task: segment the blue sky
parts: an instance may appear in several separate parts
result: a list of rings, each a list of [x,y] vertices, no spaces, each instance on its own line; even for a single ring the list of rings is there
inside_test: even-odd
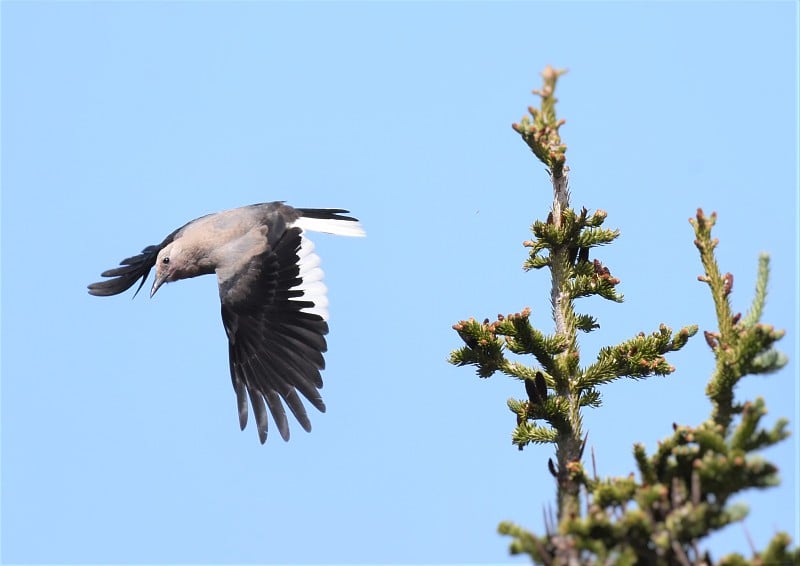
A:
[[[532,307],[534,322],[549,330],[546,272],[522,273],[529,224],[546,216],[551,198],[547,174],[509,126],[524,114],[545,64],[570,68],[558,91],[574,206],[604,209],[622,237],[599,255],[620,280],[626,303],[585,302],[578,307],[599,317],[602,328],[581,343],[585,364],[600,348],[665,324],[714,329],[713,311],[687,220],[698,207],[717,211],[720,266],[736,275],[733,300],[740,311],[750,305],[759,251],[772,254],[772,277],[765,321],[788,331],[781,345],[793,360],[781,374],[749,378],[736,390],[744,397],[765,396],[769,422],[786,415],[797,432],[797,10],[795,2],[529,3],[2,2],[2,11],[2,559],[5,563],[172,562],[305,563],[526,562],[507,555],[508,539],[495,534],[498,521],[510,519],[541,532],[543,507],[553,502],[554,486],[545,466],[552,448],[535,446],[519,453],[509,442],[514,420],[504,401],[523,394],[522,385],[502,376],[480,381],[471,369],[450,367],[446,356],[460,344],[451,324]],[[331,327],[323,393],[329,412],[311,415],[314,431],[307,435],[295,424],[288,445],[274,435],[261,447],[253,425],[239,432],[214,277],[169,284],[155,296],[91,298],[84,288],[102,272],[191,219],[213,211],[274,199],[309,207],[344,207],[361,219],[369,235],[363,240],[316,236],[329,290]],[[713,362],[701,336],[669,359],[678,371],[669,378],[616,382],[604,390],[605,405],[585,417],[600,474],[626,474],[634,469],[630,445],[641,440],[651,449],[678,423],[699,424],[710,409],[702,393]],[[764,454],[782,468],[782,486],[743,498],[753,507],[745,528],[760,549],[778,528],[798,536],[797,435]],[[712,541],[712,551],[748,551],[745,530],[734,525]]]

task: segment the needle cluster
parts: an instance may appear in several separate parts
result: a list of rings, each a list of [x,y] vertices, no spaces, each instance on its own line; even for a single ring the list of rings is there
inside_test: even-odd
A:
[[[632,448],[639,476],[602,478],[586,473],[583,463],[587,434],[581,423],[584,409],[602,407],[601,388],[620,378],[642,379],[675,372],[665,356],[684,347],[699,328],[691,324],[675,332],[663,324],[650,334],[642,332],[620,343],[602,348],[588,365],[581,362],[578,333],[596,331],[600,326],[595,316],[575,312],[575,301],[594,296],[621,303],[620,281],[598,255],[601,247],[613,243],[620,231],[605,228],[606,211],[571,208],[565,147],[559,133],[564,121],[556,117],[555,81],[565,72],[548,66],[542,74],[541,105],[512,126],[538,159],[547,166],[553,188],[553,204],[545,220],[536,220],[531,227],[532,238],[522,243],[528,250],[524,270],[550,270],[551,308],[552,332],[535,327],[530,307],[490,320],[463,319],[452,326],[464,344],[450,353],[450,364],[474,366],[478,376],[485,379],[499,372],[522,382],[523,396],[506,401],[515,423],[510,440],[520,451],[529,445],[554,445],[556,457],[547,459],[547,468],[556,481],[557,514],[546,518],[546,534],[538,536],[511,522],[500,523],[499,531],[512,537],[511,553],[527,553],[534,562],[544,564],[642,564],[667,565],[800,563],[800,550],[790,550],[789,536],[778,532],[767,548],[748,559],[733,553],[716,562],[700,547],[701,539],[746,515],[746,507],[729,501],[744,490],[778,484],[778,469],[755,453],[788,437],[786,419],[766,430],[761,421],[767,410],[763,399],[735,401],[734,387],[745,375],[771,373],[784,366],[787,358],[772,347],[784,334],[761,322],[768,280],[768,257],[761,256],[755,297],[747,314],[734,313],[730,303],[734,275],[720,272],[713,253],[718,241],[710,236],[717,215],[705,216],[700,209],[692,220],[704,273],[697,279],[709,285],[720,328],[703,333],[717,364],[706,391],[713,408],[709,419],[697,426],[673,425],[673,433],[662,441],[654,454],[648,455],[640,443]]]

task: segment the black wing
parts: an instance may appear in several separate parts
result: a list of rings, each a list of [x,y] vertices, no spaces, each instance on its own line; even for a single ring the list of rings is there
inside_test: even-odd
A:
[[[140,277],[141,281],[134,295],[134,298],[144,284],[150,271],[155,264],[158,252],[172,241],[180,229],[167,236],[161,244],[147,246],[140,254],[122,260],[119,267],[107,270],[101,273],[101,277],[110,277],[111,279],[93,283],[88,286],[89,294],[96,296],[109,296],[116,295],[125,291],[135,284]]]
[[[323,385],[320,373],[325,364],[322,353],[328,348],[324,337],[328,331],[327,322],[319,315],[301,310],[315,305],[312,301],[303,300],[302,279],[300,274],[301,238],[299,228],[286,228],[283,219],[279,217],[274,220],[267,235],[268,245],[265,251],[253,257],[237,274],[219,282],[223,323],[228,337],[231,378],[237,397],[240,426],[244,430],[248,419],[248,396],[252,404],[261,444],[267,440],[267,409],[271,414],[282,438],[287,441],[290,435],[284,402],[305,430],[310,431],[311,425],[299,393],[321,412],[326,410],[319,390]]]

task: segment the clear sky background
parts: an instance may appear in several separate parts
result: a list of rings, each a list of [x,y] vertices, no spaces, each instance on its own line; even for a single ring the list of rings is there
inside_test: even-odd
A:
[[[601,348],[665,324],[714,329],[713,309],[687,219],[700,207],[717,211],[720,266],[735,274],[734,306],[745,311],[751,300],[759,251],[772,254],[772,280],[764,320],[788,331],[780,346],[793,360],[779,375],[747,378],[736,391],[744,398],[766,397],[769,424],[784,415],[797,433],[797,6],[795,2],[526,3],[2,2],[2,559],[5,563],[174,562],[305,563],[526,562],[507,555],[508,539],[495,534],[498,522],[509,519],[542,533],[542,510],[554,501],[554,484],[545,467],[552,447],[514,448],[509,440],[515,421],[504,403],[525,393],[521,384],[501,375],[480,381],[471,369],[447,365],[448,353],[461,344],[451,324],[532,307],[535,324],[550,331],[547,272],[522,272],[529,224],[546,217],[552,196],[547,174],[509,125],[524,115],[545,64],[570,68],[557,89],[575,207],[602,208],[622,236],[598,255],[621,280],[622,306],[591,298],[578,308],[599,315],[601,330],[583,338],[584,364]],[[344,207],[364,222],[367,239],[315,237],[329,287],[331,327],[323,393],[329,412],[312,414],[312,434],[294,424],[289,444],[275,434],[261,447],[253,424],[240,433],[214,277],[169,284],[155,296],[91,298],[84,287],[102,272],[200,214],[274,199],[305,207]],[[635,469],[630,446],[640,440],[652,450],[674,422],[697,425],[709,415],[703,391],[714,362],[701,334],[669,359],[677,373],[643,382],[619,381],[604,389],[605,406],[585,415],[600,474],[625,475]],[[753,507],[745,529],[761,549],[777,529],[798,536],[797,434],[766,454],[782,468],[782,486],[743,497]],[[744,528],[733,525],[712,541],[712,550],[749,552]]]

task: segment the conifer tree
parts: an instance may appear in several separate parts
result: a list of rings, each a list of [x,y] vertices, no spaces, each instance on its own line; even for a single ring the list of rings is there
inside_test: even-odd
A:
[[[767,430],[760,423],[767,410],[763,399],[736,401],[733,387],[746,375],[771,373],[783,367],[788,359],[772,347],[785,333],[760,322],[766,297],[769,261],[765,254],[759,258],[755,296],[747,314],[734,313],[730,300],[734,275],[720,271],[713,252],[718,241],[710,235],[717,215],[706,216],[700,208],[691,222],[704,273],[697,278],[708,285],[715,308],[718,328],[703,333],[717,364],[705,390],[713,408],[710,416],[697,426],[674,424],[671,434],[660,443],[654,454],[648,455],[641,443],[632,448],[638,476],[599,478],[588,474],[583,464],[587,434],[582,423],[583,410],[601,407],[601,387],[620,378],[642,379],[675,371],[664,356],[683,347],[699,329],[692,324],[675,332],[662,324],[650,334],[641,333],[619,344],[602,348],[592,362],[582,366],[577,333],[599,329],[596,318],[576,311],[576,300],[596,296],[619,303],[618,280],[598,257],[598,248],[614,242],[620,231],[604,227],[607,213],[571,208],[566,153],[559,131],[564,122],[556,117],[555,87],[562,72],[549,66],[542,72],[543,87],[534,91],[541,103],[512,127],[547,168],[553,188],[553,203],[545,220],[532,223],[532,239],[522,243],[530,251],[523,269],[550,271],[553,332],[540,331],[532,324],[530,308],[491,321],[463,320],[453,326],[465,345],[450,354],[451,364],[474,366],[482,379],[499,372],[523,382],[524,398],[507,400],[515,422],[511,441],[520,451],[532,444],[554,445],[556,457],[546,461],[556,485],[557,515],[539,536],[511,522],[500,523],[499,532],[512,537],[510,552],[528,554],[534,562],[547,565],[608,564],[696,565],[800,564],[800,549],[791,550],[788,534],[777,533],[767,547],[748,558],[732,553],[715,561],[701,545],[705,536],[745,517],[747,508],[729,503],[732,497],[747,489],[776,486],[778,469],[758,455],[758,451],[785,439],[789,435],[785,418]],[[508,357],[532,355],[529,365]]]

